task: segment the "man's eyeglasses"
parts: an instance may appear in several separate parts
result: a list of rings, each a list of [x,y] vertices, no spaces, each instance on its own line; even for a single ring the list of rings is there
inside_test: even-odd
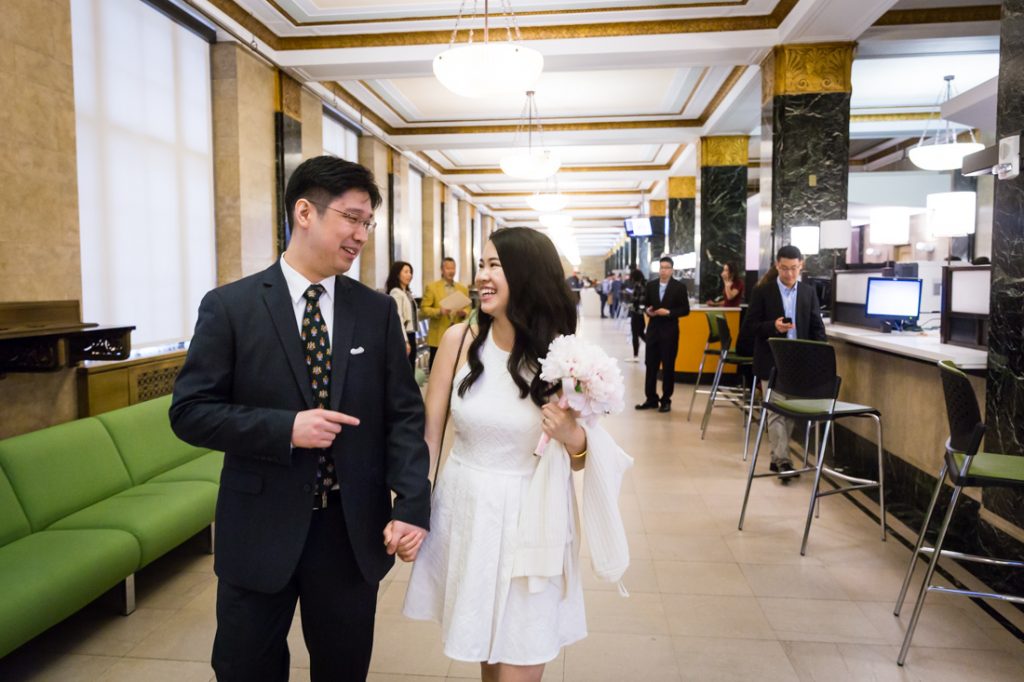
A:
[[[372,232],[378,224],[371,218],[365,219],[358,215],[356,215],[325,205],[310,201],[310,203],[322,209],[330,210],[340,214],[350,225],[360,225],[365,228],[368,233]]]
[[[777,270],[781,272],[787,272],[798,273],[802,268],[801,264],[796,266],[777,267]]]

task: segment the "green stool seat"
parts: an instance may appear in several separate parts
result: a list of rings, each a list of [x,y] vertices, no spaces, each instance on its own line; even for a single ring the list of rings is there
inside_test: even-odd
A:
[[[778,399],[771,402],[776,411],[795,418],[806,419],[828,419],[835,415],[850,416],[864,414],[879,414],[878,410],[873,407],[840,401],[836,401],[834,410],[831,409],[833,401],[829,399]]]

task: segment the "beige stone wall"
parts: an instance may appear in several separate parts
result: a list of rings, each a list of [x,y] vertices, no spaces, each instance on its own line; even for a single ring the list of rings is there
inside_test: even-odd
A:
[[[458,226],[460,235],[459,246],[459,253],[456,257],[458,264],[458,279],[469,287],[472,283],[474,269],[473,266],[472,237],[473,239],[472,219],[474,208],[468,201],[459,201]]]
[[[4,208],[4,217],[0,224],[0,302],[56,300],[82,300],[81,277],[70,9],[67,0],[4,0],[0,25],[0,89],[5,95],[0,102],[0,134],[4,142],[0,160],[0,203]],[[77,417],[74,371],[63,370],[45,374],[12,374],[0,380],[0,438],[38,429]]]
[[[274,69],[235,43],[218,43],[212,49],[214,168],[216,203],[217,285],[230,282],[268,267],[277,257],[275,238],[276,185],[274,111],[276,85]]]

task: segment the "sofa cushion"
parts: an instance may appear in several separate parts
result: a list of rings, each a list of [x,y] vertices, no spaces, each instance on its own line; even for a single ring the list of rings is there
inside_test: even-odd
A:
[[[135,536],[141,548],[141,566],[145,566],[211,524],[214,518],[218,486],[204,481],[184,481],[180,482],[153,482],[133,487],[81,510],[60,520],[51,527],[55,530],[94,529],[113,529],[125,531]]]
[[[196,459],[176,467],[151,479],[151,482],[196,481],[205,481],[219,485],[220,474],[223,467],[224,453],[215,451],[210,451]]]
[[[0,466],[7,476],[33,531],[45,529],[55,521],[128,488],[131,484],[130,478],[113,442],[103,425],[93,417],[73,421],[0,441]]]
[[[102,414],[96,417],[106,428],[114,442],[134,484],[144,483],[155,476],[197,458],[209,450],[195,447],[177,438],[171,428],[168,413],[172,396],[165,396]]]
[[[139,564],[140,552],[138,543],[130,534],[115,530],[47,531],[34,533],[0,547],[0,583],[3,587],[3,596],[0,600],[0,658],[24,642],[80,609],[131,574]]]
[[[28,535],[31,531],[28,521],[4,472],[0,469],[0,547],[19,538]]]

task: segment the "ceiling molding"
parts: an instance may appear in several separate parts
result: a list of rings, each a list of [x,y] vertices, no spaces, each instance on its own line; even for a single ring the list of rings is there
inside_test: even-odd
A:
[[[914,121],[937,120],[941,118],[940,112],[918,112],[916,113],[888,113],[866,114],[851,114],[850,119],[850,123],[877,122]]]
[[[772,12],[766,15],[720,17],[666,20],[614,22],[520,27],[519,33],[521,41],[599,38],[765,30],[777,29],[800,0],[779,0]],[[275,51],[385,47],[399,47],[419,45],[442,45],[450,42],[453,33],[449,30],[405,31],[344,35],[279,36],[233,0],[208,0],[209,3],[251,32]],[[456,37],[456,43],[468,42],[468,32],[461,32]]]
[[[719,7],[742,7],[748,4],[750,0],[719,0],[706,2],[680,3],[631,7],[583,8],[573,9],[528,11],[515,13],[516,18],[566,15],[570,16],[614,12],[633,12],[660,11],[680,9],[701,9]],[[454,14],[447,15],[368,19],[354,20],[310,21],[298,21],[274,0],[265,0],[275,11],[296,27],[348,26],[363,24],[377,24],[419,21],[435,21],[456,20],[459,16]],[[468,20],[482,15],[467,14],[463,17]]]
[[[955,23],[989,21],[1000,21],[1001,15],[1001,5],[987,5],[984,6],[950,7],[903,10],[891,10],[885,13],[874,23],[872,27],[918,25],[923,24]]]
[[[681,143],[666,164],[644,164],[597,166],[573,166],[560,168],[558,173],[607,172],[660,171],[669,171],[685,149],[687,145]],[[504,174],[500,168],[459,168],[457,169],[441,169],[440,172],[445,175],[465,175]]]

